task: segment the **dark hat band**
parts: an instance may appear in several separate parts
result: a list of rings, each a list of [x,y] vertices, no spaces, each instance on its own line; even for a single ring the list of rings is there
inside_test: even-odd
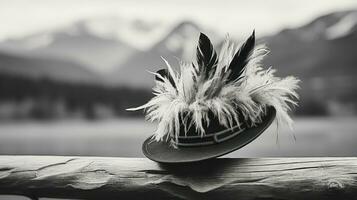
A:
[[[201,136],[179,136],[176,141],[175,139],[174,141],[175,145],[183,147],[189,147],[202,146],[215,144],[223,142],[234,137],[239,134],[245,130],[245,128],[241,128],[239,127],[241,126],[237,125],[231,128],[227,129],[214,133],[208,134]]]

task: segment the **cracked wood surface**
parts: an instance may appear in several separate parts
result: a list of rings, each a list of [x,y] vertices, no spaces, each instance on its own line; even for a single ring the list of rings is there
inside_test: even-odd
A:
[[[162,165],[143,158],[82,157],[44,156],[0,156],[0,194],[11,194],[22,195],[35,199],[42,197],[85,199],[208,199],[339,199],[357,199],[357,158],[351,157],[329,158],[258,158],[220,159],[188,164]]]

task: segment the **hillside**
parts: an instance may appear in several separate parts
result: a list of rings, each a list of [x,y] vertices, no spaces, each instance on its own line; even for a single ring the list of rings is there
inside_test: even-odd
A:
[[[11,55],[0,52],[0,74],[7,75],[5,74],[19,76],[27,78],[36,79],[44,78],[49,79],[65,82],[80,83],[101,83],[101,77],[83,66],[74,62],[54,59],[50,59],[20,56]]]

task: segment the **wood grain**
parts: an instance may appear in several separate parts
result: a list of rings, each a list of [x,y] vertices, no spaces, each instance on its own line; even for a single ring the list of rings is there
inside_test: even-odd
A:
[[[352,157],[328,158],[260,158],[218,159],[203,162],[188,164],[162,165],[143,158],[82,157],[38,156],[0,156],[0,194],[9,194],[22,195],[35,199],[42,197],[82,199],[217,199],[357,199],[357,158]]]

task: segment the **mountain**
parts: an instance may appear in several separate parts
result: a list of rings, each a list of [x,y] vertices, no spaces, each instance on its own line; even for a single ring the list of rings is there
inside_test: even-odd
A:
[[[317,106],[325,104],[331,107],[332,103],[338,101],[343,103],[340,104],[347,107],[353,107],[357,111],[357,94],[356,96],[357,87],[354,83],[357,78],[357,59],[356,55],[357,49],[357,11],[347,11],[343,12],[337,12],[322,16],[303,26],[295,29],[286,29],[275,35],[267,37],[261,39],[261,41],[267,44],[271,52],[266,58],[264,62],[266,66],[273,66],[278,70],[278,74],[283,76],[292,75],[299,77],[302,80],[300,93],[302,102],[314,101]],[[341,110],[344,108],[339,108],[336,110]]]
[[[127,28],[117,24],[118,27],[109,26],[103,27],[99,27],[98,22],[92,18],[87,20],[82,20],[68,26],[59,28],[55,30],[45,31],[22,38],[7,40],[1,43],[0,44],[0,49],[5,52],[9,52],[13,54],[27,55],[46,58],[51,57],[66,60],[73,60],[91,68],[92,69],[99,72],[108,72],[112,67],[117,65],[122,62],[135,52],[136,52],[136,48],[117,37],[116,30]]]
[[[300,27],[289,29],[285,29],[275,35],[259,38],[259,42],[266,43],[271,52],[266,58],[265,64],[269,66],[272,65],[278,69],[279,73],[283,75],[293,74],[300,76],[304,79],[315,77],[326,77],[349,76],[356,73],[357,68],[353,66],[357,64],[355,53],[357,49],[357,11],[353,10],[351,11],[335,12],[316,18],[309,23]],[[176,58],[186,61],[190,61],[194,55],[195,47],[200,29],[197,25],[191,22],[182,22],[173,29],[170,33],[154,46],[150,49],[146,51],[141,51],[132,56],[113,73],[116,76],[119,83],[139,87],[150,87],[152,84],[152,78],[146,71],[156,71],[165,66],[161,56],[168,60],[174,65],[178,62]],[[222,45],[218,44],[217,48]]]
[[[125,18],[113,17],[107,16],[109,17],[98,17],[86,19],[79,22],[85,24],[87,31],[102,38],[111,38],[116,40],[121,41],[130,46],[136,49],[143,50],[148,50],[162,39],[170,30],[170,26],[159,21],[151,21],[147,19],[131,19]]]
[[[357,47],[355,35],[357,31],[357,11],[345,11],[343,12],[336,12],[316,18],[309,23],[301,27],[283,30],[277,34],[265,37],[259,39],[259,42],[264,42],[271,50],[270,55],[266,57],[265,64],[268,66],[272,65],[278,69],[279,74],[284,75],[293,74],[301,77],[303,80],[308,79],[328,76],[333,77],[349,75],[350,73],[354,74],[356,69],[354,66],[357,62],[353,55]],[[118,83],[136,87],[151,87],[153,84],[152,76],[145,71],[156,71],[164,66],[161,56],[168,60],[172,65],[177,65],[177,58],[190,61],[195,54],[194,53],[200,27],[191,22],[183,22],[175,27],[172,31],[152,48],[146,51],[139,52],[131,57],[118,68],[114,74]],[[222,42],[215,46],[219,49]],[[341,70],[342,67],[347,70]]]
[[[0,74],[4,75],[19,76],[26,78],[35,79],[45,78],[49,79],[63,82],[80,83],[101,83],[101,77],[79,64],[73,62],[54,59],[49,59],[20,56],[7,54],[0,51]]]
[[[188,61],[192,60],[192,59],[195,54],[196,47],[199,34],[202,29],[199,26],[192,22],[184,21],[175,26],[165,37],[150,49],[145,51],[141,51],[133,55],[125,62],[119,66],[118,66],[116,71],[112,73],[112,78],[116,84],[127,85],[133,87],[140,87],[151,88],[154,82],[152,77],[147,71],[155,72],[158,70],[166,67],[164,62],[161,57],[169,61],[173,67],[177,66],[179,60]]]
[[[354,55],[357,50],[357,11],[346,11],[342,12],[333,13],[317,18],[307,25],[294,29],[286,29],[275,35],[263,38],[262,41],[265,42],[271,51],[270,55],[266,57],[265,61],[266,65],[272,65],[278,68],[280,74],[285,75],[293,74],[301,77],[304,79],[309,79],[319,77],[327,78],[340,77],[348,77],[357,75],[357,68],[355,67],[357,63],[357,57]],[[349,19],[348,25],[342,25]],[[343,27],[348,27],[337,29],[334,27]],[[354,20],[352,24],[351,19]]]

